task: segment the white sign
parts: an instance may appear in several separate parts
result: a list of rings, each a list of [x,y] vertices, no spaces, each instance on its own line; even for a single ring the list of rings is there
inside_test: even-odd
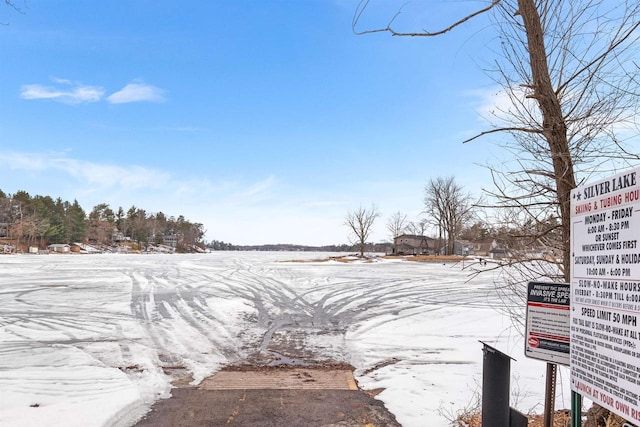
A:
[[[640,315],[640,200],[640,167],[624,173],[574,189],[571,194],[571,338],[570,345],[571,389],[631,421],[640,421],[640,346],[638,322]]]
[[[570,288],[569,284],[559,283],[530,282],[528,285],[526,318],[525,351],[525,356],[545,361],[566,365],[570,365]]]

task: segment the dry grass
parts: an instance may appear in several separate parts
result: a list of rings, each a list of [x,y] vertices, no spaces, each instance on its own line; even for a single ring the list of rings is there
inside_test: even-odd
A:
[[[621,417],[607,411],[607,414],[598,420],[592,419],[587,412],[587,420],[581,424],[585,427],[621,427],[624,425],[632,425]],[[476,412],[461,414],[451,425],[459,427],[482,427],[481,413],[477,411]],[[570,410],[557,411],[554,415],[553,427],[570,427],[571,423]],[[544,415],[528,415],[528,427],[544,427]]]
[[[455,426],[460,427],[482,427],[481,413],[475,413],[473,414],[464,414],[457,419]],[[553,427],[566,427],[570,426],[570,414],[566,411],[559,411],[554,414]],[[544,415],[528,415],[528,427],[544,427]]]
[[[482,427],[482,399],[480,389],[481,385],[478,385],[478,389],[473,393],[470,400],[467,405],[457,410],[451,410],[441,407],[438,412],[449,421],[452,427]],[[571,421],[570,410],[566,409],[554,411],[554,417],[552,427],[570,427]],[[531,413],[526,415],[528,420],[528,427],[544,427],[544,415]],[[517,401],[519,396],[511,396]]]
[[[304,263],[321,262],[334,261],[338,262],[347,263],[356,261],[365,262],[373,262],[371,258],[361,258],[353,256],[332,256],[332,257],[317,259],[302,259],[284,260],[278,262],[297,263]]]

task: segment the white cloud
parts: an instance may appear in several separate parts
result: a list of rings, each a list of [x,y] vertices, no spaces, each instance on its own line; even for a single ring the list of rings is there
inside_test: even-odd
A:
[[[0,165],[13,170],[19,170],[31,172],[37,172],[58,171],[68,175],[83,183],[104,188],[115,187],[120,187],[128,189],[153,188],[161,188],[170,180],[170,174],[135,165],[129,166],[106,165],[82,160],[69,158],[60,153],[32,153],[0,152]]]
[[[63,78],[51,77],[51,80],[55,85],[30,84],[26,84],[22,86],[20,94],[21,98],[28,100],[48,99],[69,104],[77,104],[101,101],[104,97],[105,91],[103,87],[86,85]],[[109,103],[116,104],[139,102],[161,102],[165,101],[164,94],[165,91],[157,87],[140,82],[134,82],[128,84],[123,88],[107,97],[106,99]]]
[[[60,79],[53,79],[55,83],[63,86],[58,87],[35,84],[22,85],[20,96],[24,99],[30,100],[39,99],[48,99],[71,104],[76,104],[94,102],[100,101],[104,94],[104,88],[97,86],[90,86],[77,83],[72,83],[66,80]]]
[[[129,83],[122,89],[107,97],[107,101],[113,104],[129,103],[136,102],[160,102],[164,101],[164,90],[161,89],[154,86],[139,82],[140,83]]]
[[[242,197],[250,198],[261,199],[265,198],[269,190],[274,187],[277,182],[275,175],[270,175],[262,181],[255,183],[251,187],[240,193]]]
[[[476,90],[467,92],[467,95],[477,102],[476,111],[482,119],[486,121],[505,120],[506,116],[505,112],[511,110],[513,106],[512,102],[507,93],[500,87],[495,87],[483,90]],[[522,99],[525,99],[525,94],[523,90],[521,93]]]
[[[54,77],[49,78],[56,83],[62,84],[66,84],[71,85],[72,83],[72,81],[68,79],[60,78],[54,76]]]

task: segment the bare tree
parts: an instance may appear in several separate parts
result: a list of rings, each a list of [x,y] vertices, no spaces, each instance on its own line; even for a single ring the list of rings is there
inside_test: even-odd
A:
[[[493,0],[451,23],[444,23],[441,29],[406,32],[395,30],[394,25],[401,12],[396,13],[385,27],[362,31],[355,30],[370,0],[362,0],[354,15],[353,28],[357,34],[387,32],[394,36],[433,37],[446,33],[489,11],[499,38],[501,53],[497,54],[494,69],[488,70],[502,88],[502,92],[508,99],[507,107],[496,107],[490,129],[480,133],[464,142],[491,135],[508,134],[509,138],[498,140],[507,153],[511,153],[515,160],[498,167],[489,166],[494,182],[495,205],[506,209],[509,220],[518,220],[520,225],[531,222],[536,233],[528,233],[523,226],[516,227],[522,238],[531,242],[545,240],[559,256],[547,259],[553,266],[546,266],[536,275],[547,274],[569,281],[570,246],[570,191],[580,182],[595,173],[614,170],[640,159],[638,155],[630,152],[624,141],[624,131],[637,126],[640,75],[635,48],[640,37],[640,4],[636,1],[607,2],[602,0]],[[558,221],[547,221],[554,216]]]
[[[416,222],[412,221],[407,224],[406,231],[411,234],[420,236],[424,236],[426,232],[428,225],[428,221],[425,219],[421,219]]]
[[[634,119],[638,104],[638,71],[625,52],[638,39],[639,9],[637,3],[622,4],[606,11],[600,1],[551,2],[547,7],[537,6],[530,0],[517,3],[518,17],[513,16],[515,5],[504,1],[497,10],[500,21],[510,25],[499,25],[504,61],[498,62],[494,71],[509,101],[509,108],[497,111],[493,129],[477,135],[506,131],[513,137],[502,144],[508,152],[518,152],[518,161],[510,168],[490,167],[496,186],[492,194],[506,213],[509,222],[521,225],[514,230],[520,244],[511,251],[516,261],[538,258],[535,269],[531,270],[531,263],[518,263],[517,274],[527,280],[543,275],[568,282],[570,259],[570,192],[578,182],[599,171],[610,170],[636,155],[629,155],[617,135],[621,125]],[[544,246],[544,251],[532,250],[534,246]]]
[[[598,173],[611,172],[639,161],[640,156],[629,151],[624,136],[625,130],[638,128],[640,70],[637,49],[640,38],[640,4],[635,0],[612,2],[604,0],[494,0],[437,31],[399,32],[392,27],[399,11],[385,27],[364,32],[387,32],[395,36],[413,36],[432,37],[448,32],[485,13],[492,12],[501,50],[492,72],[508,100],[506,107],[496,107],[491,128],[464,142],[491,135],[508,134],[500,143],[516,160],[497,167],[489,165],[495,184],[492,194],[514,233],[521,253],[510,266],[502,271],[506,276],[506,298],[524,299],[526,289],[521,285],[534,278],[549,277],[570,281],[570,192],[579,183]],[[353,24],[354,31],[370,0],[363,0],[355,14]],[[547,247],[547,252],[533,255],[526,248],[541,244]],[[522,313],[511,313],[515,323]],[[521,301],[516,307],[524,307]]]
[[[387,224],[387,229],[393,242],[393,253],[395,254],[397,251],[396,244],[396,240],[398,236],[405,232],[408,224],[407,221],[407,215],[397,211],[388,219]]]
[[[375,220],[379,215],[378,209],[374,204],[369,208],[365,208],[361,206],[358,209],[348,212],[344,223],[349,229],[351,234],[350,238],[350,242],[359,247],[360,256],[363,257],[364,255],[366,241],[370,237]]]
[[[459,235],[466,221],[471,218],[473,206],[472,197],[469,193],[464,192],[463,187],[456,183],[454,177],[445,178],[439,177],[435,179],[430,179],[425,188],[425,195],[424,199],[425,213],[429,214],[432,222],[438,229],[438,235],[441,240],[444,238],[446,242],[446,253],[451,255],[454,251],[455,240]]]

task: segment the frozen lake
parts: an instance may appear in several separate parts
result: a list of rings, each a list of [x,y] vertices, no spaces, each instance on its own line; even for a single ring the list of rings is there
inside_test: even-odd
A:
[[[449,426],[447,418],[473,402],[482,382],[482,340],[516,359],[511,366],[512,405],[524,412],[543,410],[545,363],[525,358],[521,336],[498,308],[502,303],[494,288],[499,273],[488,271],[470,280],[470,271],[459,264],[420,263],[397,260],[379,260],[375,262],[281,262],[296,259],[320,259],[336,254],[229,252],[194,255],[98,255],[0,256],[0,426],[131,426],[157,399],[170,397],[172,379],[190,373],[195,384],[226,365],[249,362],[268,363],[284,359],[292,363],[307,361],[348,363],[356,367],[355,376],[362,389],[385,389],[378,396],[403,426]],[[560,369],[556,408],[569,407],[570,398],[568,370]]]

